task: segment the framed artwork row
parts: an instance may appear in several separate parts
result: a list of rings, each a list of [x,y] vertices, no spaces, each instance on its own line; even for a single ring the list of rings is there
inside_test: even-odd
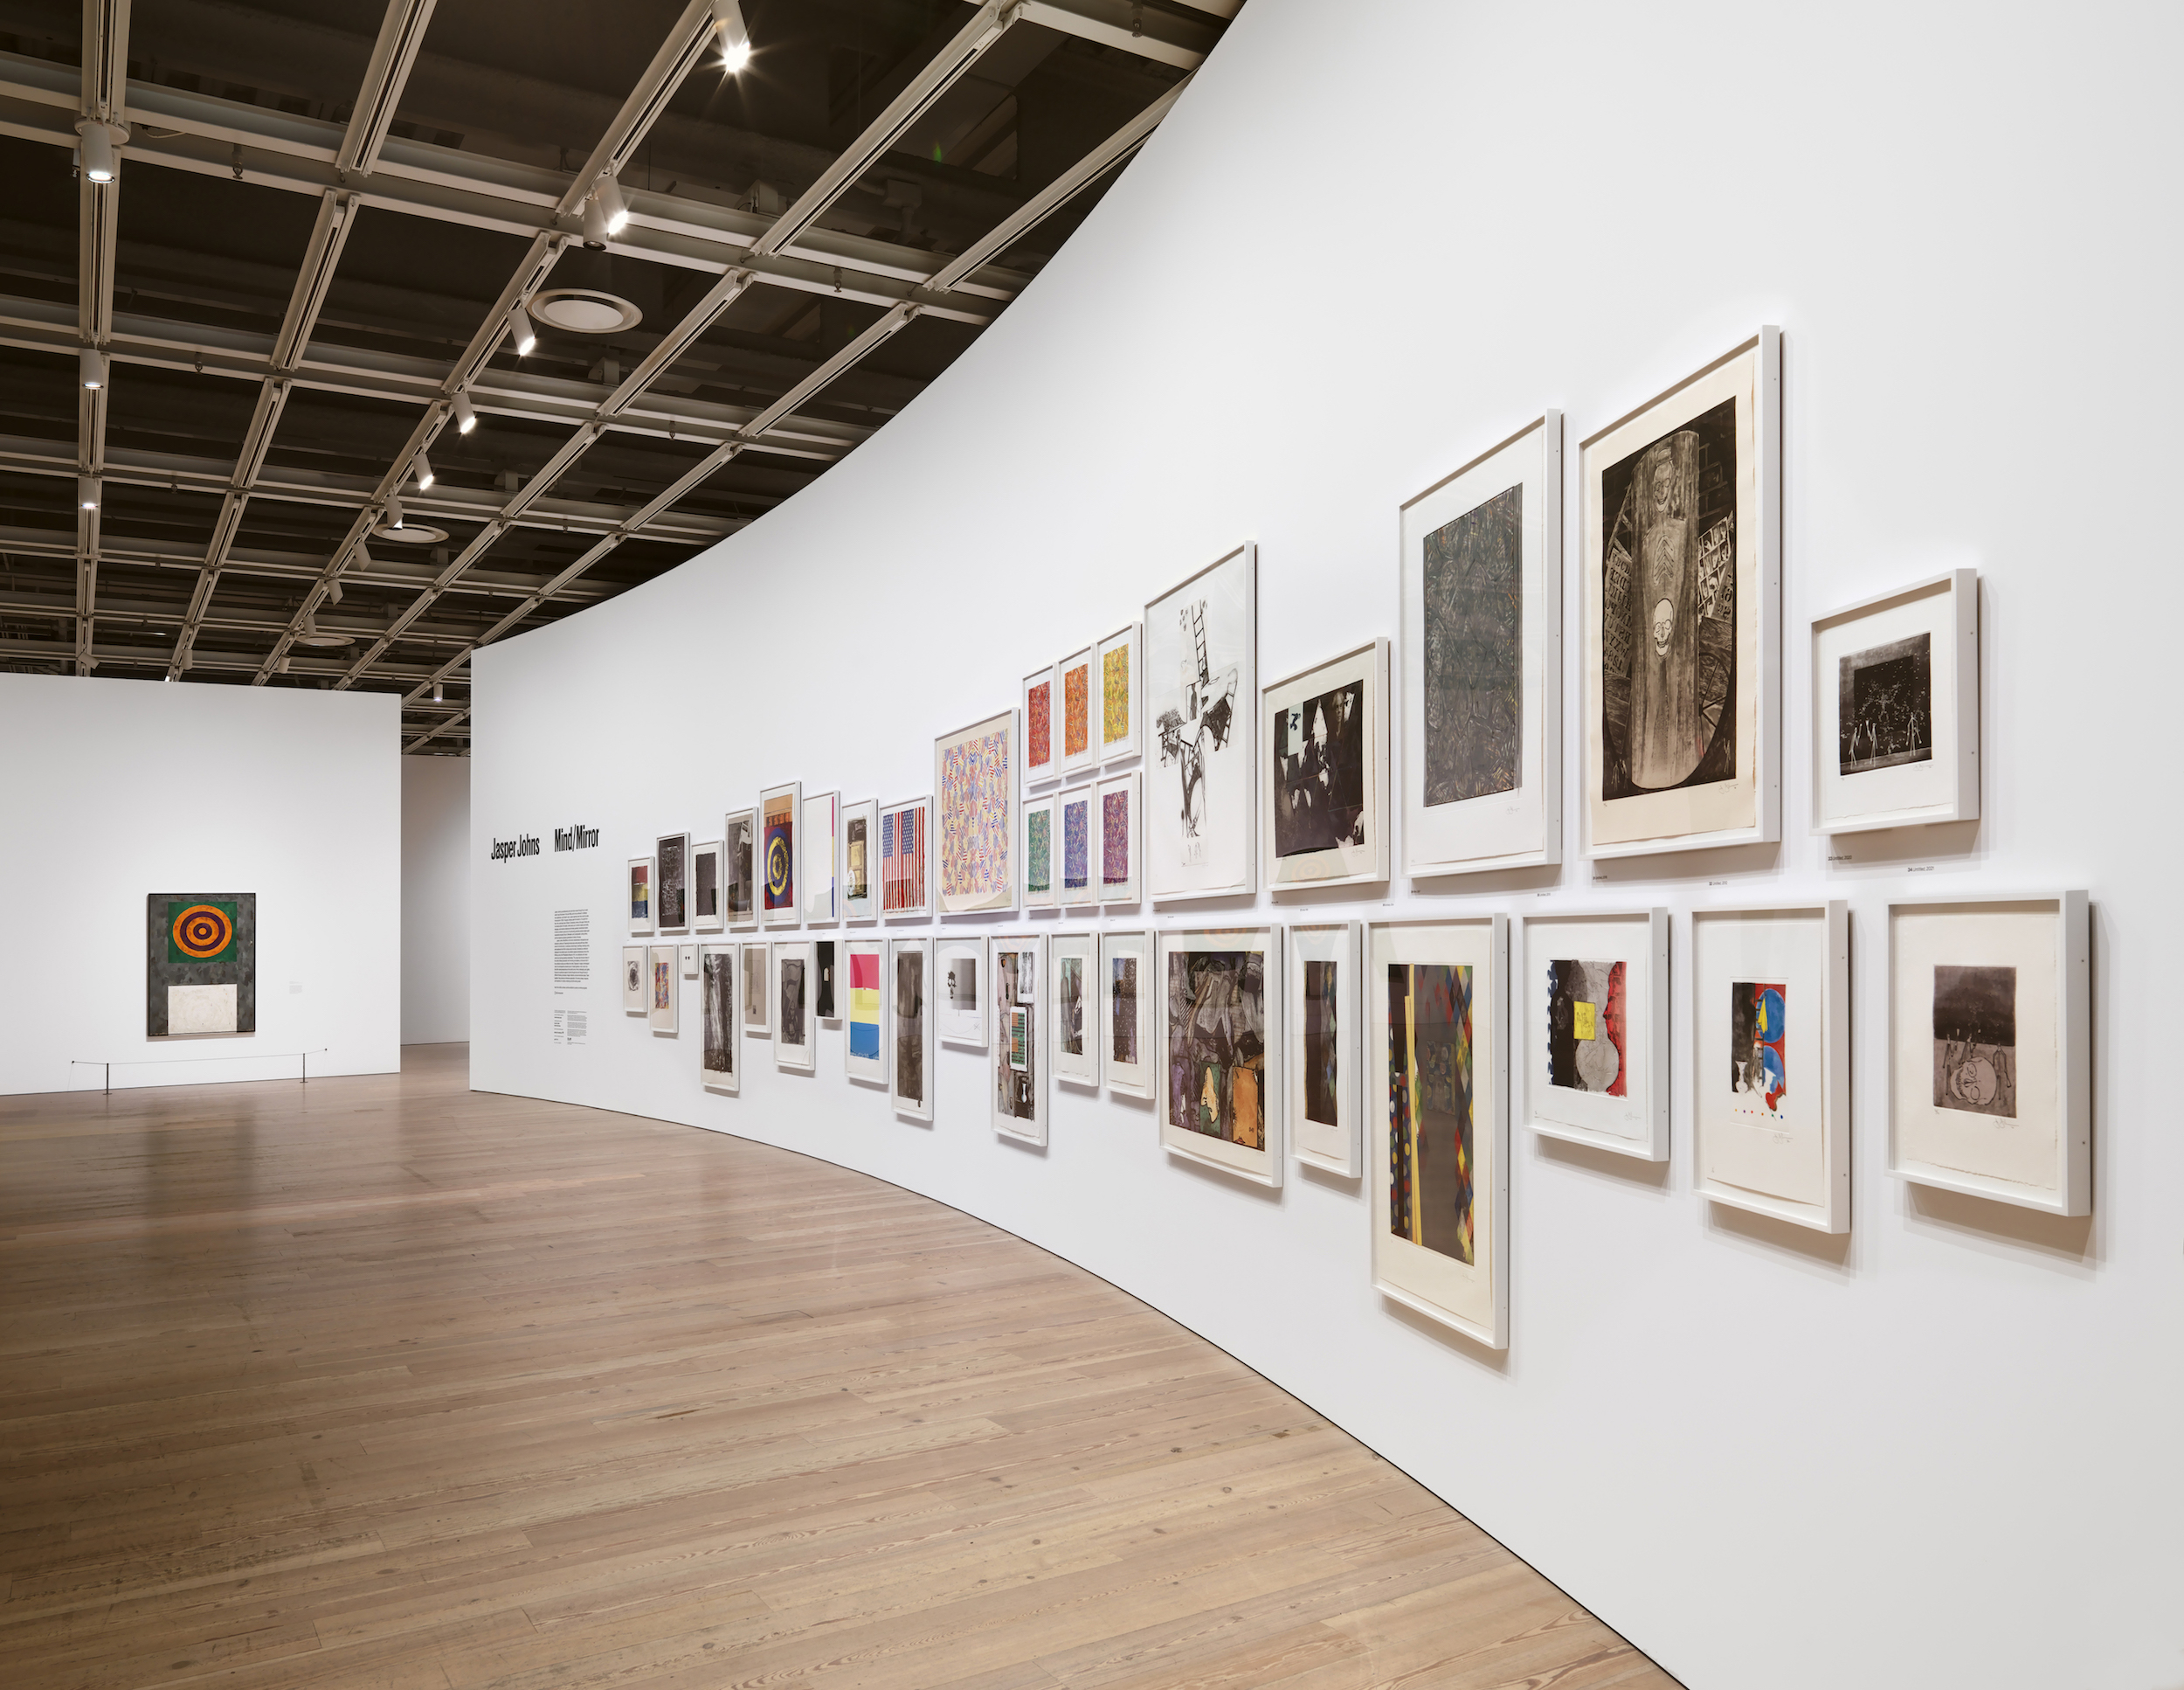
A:
[[[1021,678],[1019,696],[1023,739],[1023,786],[1027,788],[1089,772],[1102,766],[1137,756],[1140,749],[1140,624],[1133,622],[1059,661],[1037,668]]]

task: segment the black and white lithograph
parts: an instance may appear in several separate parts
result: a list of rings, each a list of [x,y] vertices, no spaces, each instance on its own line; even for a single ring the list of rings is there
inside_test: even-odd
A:
[[[1933,1103],[1936,1107],[2015,1119],[2017,1112],[2017,1064],[2016,1035],[2017,969],[2013,966],[1936,966],[1933,970]]]
[[[1737,497],[1738,486],[1737,400],[1724,400],[1605,468],[1600,483],[1601,539],[1600,674],[1601,796],[1606,800],[1737,779]]]
[[[1932,635],[1923,633],[1842,657],[1839,661],[1838,730],[1839,772],[1843,775],[1932,760]]]
[[[952,1015],[976,1015],[979,1008],[978,959],[970,955],[954,955],[946,959],[944,985],[948,1006]]]
[[[694,856],[693,909],[695,919],[700,923],[718,925],[721,915],[720,895],[720,861],[717,848],[708,848],[698,850]]]
[[[755,944],[744,945],[741,950],[745,1027],[764,1032],[767,1029],[767,952],[765,946]]]
[[[708,1075],[731,1075],[735,1072],[735,980],[731,956],[723,952],[708,950],[701,958],[701,990],[702,1028],[702,1070]]]
[[[659,925],[662,930],[681,929],[688,926],[687,859],[688,842],[688,835],[661,836],[658,841],[656,897]]]
[[[803,958],[784,956],[779,959],[779,1041],[784,1046],[800,1047],[806,1042],[806,964]]]
[[[1365,684],[1354,682],[1313,696],[1291,708],[1277,708],[1273,714],[1275,792],[1272,796],[1275,855],[1282,858],[1365,842]]]
[[[816,1014],[820,1020],[839,1019],[835,998],[835,945],[833,941],[819,940],[814,945],[816,980]]]
[[[1517,790],[1521,782],[1524,597],[1523,559],[1523,487],[1519,483],[1426,535],[1423,548],[1423,623],[1424,805],[1431,807]]]
[[[926,1045],[926,952],[905,946],[895,952],[895,978],[893,1001],[895,1038],[892,1084],[895,1098],[922,1105],[926,1103],[924,1058]]]
[[[748,923],[754,917],[753,842],[754,822],[752,813],[746,811],[726,818],[722,851],[723,890],[727,917],[731,922]]]
[[[1253,890],[1256,883],[1256,675],[1255,549],[1247,545],[1148,606],[1144,633],[1146,712],[1153,724],[1158,759],[1145,772],[1147,892],[1154,899]]]

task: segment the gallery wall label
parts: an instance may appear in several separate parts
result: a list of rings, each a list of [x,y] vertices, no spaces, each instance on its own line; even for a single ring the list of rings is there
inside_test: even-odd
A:
[[[555,848],[557,853],[598,847],[600,829],[575,824],[569,828],[554,828]]]
[[[515,840],[493,840],[488,859],[495,862],[539,855],[541,842],[536,835],[521,835]]]

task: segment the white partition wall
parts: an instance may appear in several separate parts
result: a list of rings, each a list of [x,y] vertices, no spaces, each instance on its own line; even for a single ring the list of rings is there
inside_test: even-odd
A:
[[[474,1084],[659,1117],[791,1146],[936,1195],[1086,1265],[1220,1343],[1417,1476],[1697,1690],[1968,1684],[2021,1690],[2184,1683],[2175,1617],[2184,1555],[2164,1505],[2182,1493],[2184,1138],[2164,1081],[2180,900],[2165,734],[2172,636],[2184,606],[2166,495],[2179,433],[2174,91],[2184,18],[2149,7],[1981,18],[1933,3],[1849,13],[1681,3],[1554,9],[1416,0],[1254,0],[1172,114],[1052,267],[943,379],[824,481],[702,558],[624,598],[479,655],[473,825]],[[754,1036],[740,1097],[703,1091],[695,1035],[658,1036],[618,1006],[623,863],[671,830],[718,838],[722,815],[784,780],[886,804],[930,790],[933,735],[1016,705],[1024,674],[1121,626],[1171,584],[1248,540],[1259,549],[1260,673],[1282,676],[1398,630],[1399,506],[1552,408],[1576,443],[1772,323],[1783,331],[1783,843],[1595,865],[1580,855],[1576,540],[1565,545],[1563,865],[1464,879],[1102,912],[1099,926],[1161,927],[1668,908],[1673,926],[1670,1158],[1653,1165],[1518,1132],[1510,1140],[1509,1350],[1486,1352],[1373,1293],[1364,1184],[1303,1169],[1272,1190],[1165,1156],[1150,1104],[1053,1086],[1044,1149],[997,1139],[986,1101],[992,1053],[938,1046],[930,1127],[844,1079],[841,1027],[820,1024],[816,1077],[782,1074]],[[1884,922],[1892,898],[2084,886],[2092,894],[2096,1126],[2093,1216],[2068,1222],[1889,1180]],[[1841,900],[1852,919],[1852,1230],[1832,1237],[1707,1202],[1695,1192],[1683,977],[1695,906]],[[1961,565],[1981,577],[1987,781],[1980,821],[1829,842],[1811,834],[1809,620],[1838,606]],[[590,931],[589,986],[556,981],[556,939],[579,914]],[[491,838],[546,837],[538,857],[489,862]],[[600,829],[596,847],[550,848],[572,823]],[[1563,530],[1580,533],[1574,472],[1565,474]],[[975,918],[901,931],[1001,932]]]
[[[0,978],[0,1093],[45,1092],[103,1085],[109,1061],[114,1088],[294,1077],[307,1051],[312,1076],[395,1071],[399,1068],[402,852],[398,701],[391,695],[0,674],[0,879],[11,905]],[[155,893],[256,895],[256,1033],[251,1036],[147,1041],[146,898]]]
[[[402,758],[402,959],[401,1042],[404,1044],[459,1042],[467,1039],[469,1028],[469,759],[461,758],[418,756]]]

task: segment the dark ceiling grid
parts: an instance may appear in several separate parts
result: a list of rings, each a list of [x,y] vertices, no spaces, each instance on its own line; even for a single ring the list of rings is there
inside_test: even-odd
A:
[[[467,745],[467,700],[446,696],[478,646],[650,578],[800,488],[909,401],[1031,279],[1002,265],[1049,218],[1048,250],[1164,116],[1241,0],[750,1],[753,38],[792,75],[691,80],[740,17],[724,0],[689,0],[612,115],[596,86],[631,74],[629,26],[667,8],[616,7],[620,37],[574,74],[534,45],[508,70],[426,51],[435,14],[459,55],[501,38],[483,0],[391,0],[366,60],[353,3],[260,0],[256,14],[199,0],[137,0],[153,38],[131,43],[130,0],[82,0],[81,34],[70,42],[59,0],[0,0],[0,152],[74,144],[85,123],[117,123],[121,164],[168,167],[132,200],[131,238],[120,240],[119,180],[77,183],[78,264],[68,273],[54,209],[0,228],[0,348],[24,351],[21,402],[0,409],[0,664],[403,690],[405,750]],[[107,382],[78,388],[73,451],[64,443],[52,366],[89,348],[132,375],[118,404]],[[508,345],[522,313],[592,312],[591,327],[561,322],[524,358]],[[206,255],[176,235],[267,193]],[[73,545],[45,514],[56,481],[80,492]],[[563,142],[571,121],[602,134],[580,167]],[[304,194],[314,212],[296,268],[294,204]],[[586,0],[568,0],[558,23],[601,24]],[[216,80],[205,59],[218,52],[252,83]],[[1037,144],[1019,140],[1025,105],[1045,118]],[[765,132],[723,122],[722,114],[768,113]],[[73,593],[55,592],[52,565],[73,561]],[[72,643],[33,634],[73,623]],[[1023,158],[1047,161],[1016,187]]]

